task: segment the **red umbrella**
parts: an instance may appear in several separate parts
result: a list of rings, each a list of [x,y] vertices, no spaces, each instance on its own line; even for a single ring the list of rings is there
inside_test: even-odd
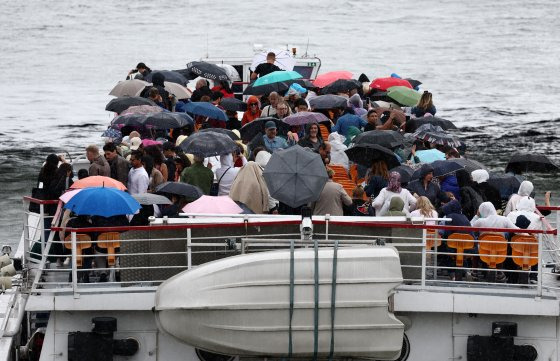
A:
[[[403,86],[411,89],[413,88],[410,83],[406,80],[398,78],[391,77],[387,77],[385,78],[378,78],[373,81],[370,85],[370,88],[376,89],[378,90],[385,91],[389,88],[395,86]]]
[[[318,76],[317,77],[313,82],[313,84],[317,87],[322,88],[340,79],[344,79],[348,80],[352,79],[353,74],[351,72],[347,71],[333,71],[331,72],[325,73]]]

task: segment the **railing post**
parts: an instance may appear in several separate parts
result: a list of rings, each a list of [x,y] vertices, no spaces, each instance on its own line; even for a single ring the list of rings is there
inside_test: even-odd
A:
[[[187,269],[189,269],[190,270],[192,266],[192,243],[191,232],[191,228],[187,228]]]
[[[45,239],[45,221],[44,206],[42,203],[39,205],[40,209],[40,224],[39,228],[41,233],[40,232],[41,248],[41,254],[44,255]]]
[[[29,233],[29,216],[28,209],[29,207],[26,201],[24,199],[23,206],[23,216],[24,214],[23,225],[24,229],[23,230],[24,246],[23,269],[27,268],[29,260],[28,258],[29,256],[29,244],[30,240]]]
[[[537,297],[541,297],[542,295],[542,281],[543,277],[542,272],[543,253],[542,249],[543,243],[543,233],[542,233],[538,235],[538,271],[537,292]]]
[[[421,276],[421,285],[423,289],[426,285],[426,247],[427,229],[423,227],[422,232],[422,247]]]
[[[71,235],[71,254],[72,260],[71,258],[72,270],[72,286],[73,290],[74,298],[79,298],[77,287],[78,282],[77,277],[77,243],[76,232],[72,230]]]
[[[326,214],[325,217],[325,240],[328,241],[329,239],[329,226],[330,214]]]

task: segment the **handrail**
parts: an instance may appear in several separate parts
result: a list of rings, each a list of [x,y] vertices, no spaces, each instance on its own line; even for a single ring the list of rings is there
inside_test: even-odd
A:
[[[23,199],[32,203],[39,204],[47,205],[50,204],[58,204],[59,200],[58,199],[54,200],[44,200],[33,198],[29,196],[24,196]]]
[[[545,210],[556,211],[560,211],[560,206],[537,206],[536,208],[540,211]]]

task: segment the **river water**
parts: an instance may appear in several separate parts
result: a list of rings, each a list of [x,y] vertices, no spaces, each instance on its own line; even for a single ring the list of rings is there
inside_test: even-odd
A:
[[[560,90],[560,10],[555,0],[507,0],[498,2],[472,1],[407,0],[305,1],[196,1],[172,2],[159,0],[128,2],[59,1],[46,3],[38,0],[18,1],[0,1],[0,71],[1,75],[0,127],[0,242],[16,244],[22,231],[21,197],[30,193],[42,163],[48,152],[82,154],[86,144],[101,142],[100,134],[110,121],[112,115],[104,110],[110,89],[141,60],[154,69],[183,68],[187,62],[206,56],[251,56],[254,42],[271,47],[297,46],[301,53],[308,46],[308,53],[322,58],[322,71],[349,70],[358,75],[363,71],[371,78],[395,73],[423,81],[423,88],[433,92],[439,116],[452,120],[461,128],[458,132],[466,142],[469,156],[485,163],[493,171],[503,171],[511,153],[519,150],[545,153],[560,162],[558,101]],[[539,194],[548,189],[559,192],[560,186],[555,176],[529,175]]]

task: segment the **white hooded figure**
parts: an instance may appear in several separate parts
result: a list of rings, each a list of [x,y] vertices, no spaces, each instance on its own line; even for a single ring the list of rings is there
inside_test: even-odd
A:
[[[216,180],[219,184],[218,192],[218,196],[229,195],[230,190],[234,180],[238,173],[240,169],[234,167],[233,157],[232,154],[228,154],[220,156],[220,161],[221,167],[217,169],[215,174]]]
[[[341,165],[347,170],[349,169],[349,161],[348,157],[345,152],[348,147],[342,143],[347,139],[344,136],[336,132],[334,132],[329,135],[328,140],[331,146],[330,160],[330,164],[334,164]]]
[[[520,199],[524,197],[530,197],[531,193],[533,192],[534,188],[533,184],[529,181],[523,181],[520,185],[519,189],[517,194],[512,194],[507,204],[503,214],[506,216],[511,212],[517,210],[517,205]]]
[[[507,217],[498,215],[494,206],[491,202],[483,202],[479,207],[479,215],[477,215],[471,220],[471,224],[473,227],[488,228],[504,228],[517,229],[518,227],[509,219]]]
[[[264,170],[269,161],[271,157],[271,154],[266,151],[260,151],[255,158],[255,163],[256,163]],[[269,196],[268,201],[269,210],[276,208],[279,204],[278,200],[274,199],[273,197]]]
[[[472,180],[477,183],[479,184],[488,181],[489,177],[489,174],[486,170],[482,169],[478,169],[471,172]]]
[[[516,224],[517,217],[522,215],[526,217],[531,223],[527,229],[536,230],[543,230],[543,225],[540,216],[535,213],[536,209],[536,205],[534,199],[527,197],[522,197],[517,204],[517,210],[510,212],[506,217]]]

